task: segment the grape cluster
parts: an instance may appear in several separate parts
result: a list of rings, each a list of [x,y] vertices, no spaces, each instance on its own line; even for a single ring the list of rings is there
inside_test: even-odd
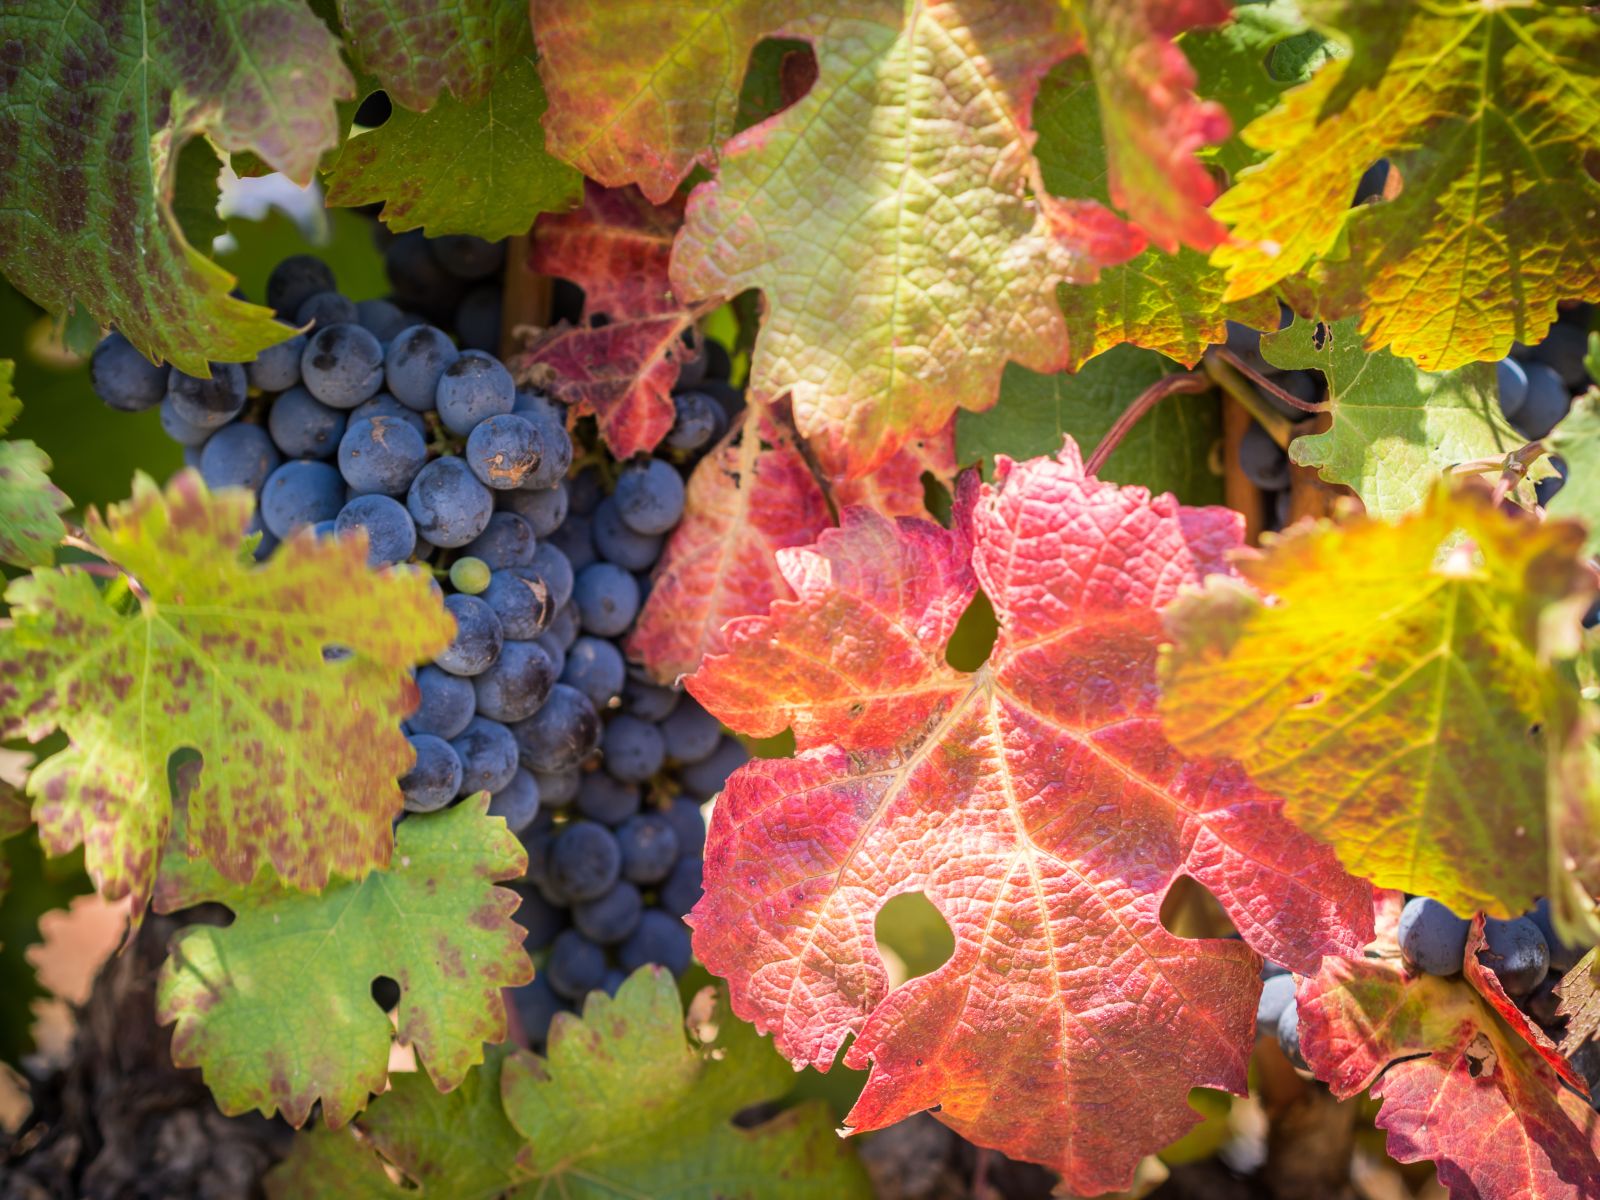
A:
[[[1541,342],[1531,347],[1515,344],[1511,354],[1497,363],[1499,403],[1507,421],[1529,441],[1545,438],[1567,414],[1575,396],[1588,388],[1590,382],[1584,360],[1586,354],[1588,331],[1593,319],[1593,305],[1574,304],[1564,308]],[[1557,454],[1549,459],[1558,474],[1535,483],[1538,502],[1545,505],[1561,489],[1567,477],[1567,463]]]
[[[401,235],[384,252],[394,298],[356,303],[339,293],[330,268],[311,255],[285,259],[269,277],[266,300],[297,333],[248,364],[213,363],[209,381],[151,364],[115,332],[99,345],[91,362],[95,387],[108,406],[131,413],[159,406],[163,425],[211,488],[244,487],[256,494],[257,558],[307,526],[319,537],[365,530],[373,568],[413,562],[433,571],[457,628],[451,645],[415,674],[420,704],[404,725],[416,762],[400,781],[407,819],[418,819],[481,791],[528,848],[530,865],[517,916],[542,967],[535,981],[512,996],[527,1035],[538,1044],[555,1012],[573,1008],[592,988],[615,990],[628,970],[653,962],[682,973],[691,955],[684,915],[700,896],[705,803],[748,754],[682,690],[654,685],[628,665],[620,648],[650,588],[650,572],[685,508],[685,473],[725,432],[743,397],[726,382],[730,363],[722,348],[705,341],[681,370],[676,422],[659,456],[618,464],[594,445],[576,455],[565,408],[537,390],[521,389],[489,349],[498,335],[502,246],[473,239]],[[452,335],[427,317],[455,323]]]

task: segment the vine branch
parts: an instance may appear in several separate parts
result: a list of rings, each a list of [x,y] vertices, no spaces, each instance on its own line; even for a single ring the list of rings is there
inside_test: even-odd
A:
[[[1096,475],[1132,427],[1162,399],[1172,394],[1204,392],[1212,387],[1211,381],[1203,374],[1189,372],[1166,376],[1148,387],[1126,409],[1102,438],[1085,464],[1085,474]]]

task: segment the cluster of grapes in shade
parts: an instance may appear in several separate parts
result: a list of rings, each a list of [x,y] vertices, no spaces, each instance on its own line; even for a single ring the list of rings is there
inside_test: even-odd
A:
[[[90,364],[96,391],[109,406],[129,413],[159,407],[163,427],[211,488],[247,488],[256,495],[257,559],[306,528],[317,538],[365,532],[372,568],[410,564],[433,573],[457,628],[451,645],[415,674],[420,703],[403,725],[416,758],[400,783],[406,819],[421,819],[480,792],[528,849],[530,864],[517,917],[541,966],[535,981],[512,994],[524,1033],[539,1044],[556,1012],[573,1009],[593,988],[614,991],[628,971],[652,962],[682,973],[690,961],[689,933],[681,918],[700,896],[703,807],[748,753],[680,688],[653,685],[626,662],[620,647],[639,613],[665,540],[684,514],[686,472],[722,436],[741,397],[727,382],[728,355],[711,342],[686,343],[674,426],[658,455],[618,464],[593,444],[575,447],[565,407],[535,389],[519,388],[507,368],[483,346],[496,332],[504,246],[472,238],[401,235],[384,250],[393,298],[352,302],[320,259],[303,255],[284,260],[268,279],[266,301],[296,333],[247,364],[213,363],[209,380],[150,364],[118,333],[103,339]],[[374,994],[388,1008],[399,994],[383,983]]]

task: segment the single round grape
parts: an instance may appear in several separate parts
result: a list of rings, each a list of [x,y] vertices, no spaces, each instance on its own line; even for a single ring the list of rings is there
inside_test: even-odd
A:
[[[633,530],[623,522],[615,497],[609,497],[598,505],[593,515],[591,529],[594,545],[602,559],[634,572],[647,570],[653,566],[660,556],[664,540],[662,536],[641,534]]]
[[[1571,318],[1571,314],[1564,314],[1562,318],[1551,324],[1545,337],[1531,349],[1531,358],[1552,368],[1570,391],[1586,387],[1590,378],[1584,361],[1587,353],[1588,333],[1586,316],[1583,324]]]
[[[656,726],[626,714],[618,714],[607,723],[600,739],[605,769],[619,780],[629,783],[643,783],[660,770],[665,757],[662,733]]]
[[[685,337],[686,349],[679,354],[678,362],[679,370],[674,385],[674,390],[686,390],[694,388],[706,377],[707,355],[704,339],[699,339],[697,345],[693,337]]]
[[[418,708],[407,720],[408,729],[417,734],[430,734],[448,741],[464,731],[475,713],[475,692],[469,679],[449,674],[436,666],[426,665],[417,670],[416,679],[420,700]]]
[[[167,395],[176,416],[195,428],[217,430],[242,413],[248,398],[248,390],[243,367],[236,363],[211,363],[212,378],[203,379],[174,370],[169,373]]]
[[[1523,365],[1528,383],[1527,399],[1511,423],[1521,433],[1531,441],[1543,438],[1566,416],[1571,404],[1571,397],[1557,372],[1544,362],[1530,362]]]
[[[700,802],[688,796],[677,796],[660,813],[672,827],[677,837],[680,855],[701,855],[706,839],[706,824]]]
[[[1282,1051],[1295,1067],[1306,1070],[1307,1064],[1301,1051],[1297,1004],[1292,998],[1280,1015],[1276,1031],[1278,1043]]]
[[[545,966],[545,977],[556,994],[574,1001],[580,1000],[590,992],[601,987],[607,971],[606,959],[604,950],[571,928],[560,933],[553,943]]]
[[[303,327],[311,324],[317,327],[358,322],[359,314],[356,304],[338,292],[325,290],[307,297],[296,310],[295,325]]]
[[[568,513],[568,494],[564,481],[559,481],[555,486],[535,491],[523,489],[502,493],[497,496],[497,501],[503,509],[516,513],[528,524],[536,538],[546,537],[561,526]]]
[[[398,781],[404,797],[403,806],[407,812],[430,813],[445,807],[457,795],[463,776],[463,764],[451,744],[433,735],[417,734],[408,739],[416,755],[414,766]]]
[[[568,768],[552,772],[536,771],[532,773],[539,784],[544,802],[549,808],[566,808],[578,796],[583,776],[578,768]]]
[[[514,834],[519,833],[533,822],[540,808],[540,792],[532,774],[524,769],[518,768],[510,782],[492,796],[488,810],[488,816],[502,818],[506,823],[508,830]]]
[[[535,952],[546,948],[567,925],[567,913],[565,909],[548,903],[537,891],[524,886],[515,888],[521,898],[521,903],[512,918],[525,930],[523,944],[528,951]]]
[[[259,491],[272,471],[280,465],[281,458],[267,431],[257,425],[233,423],[221,429],[206,442],[201,452],[199,469],[208,487],[214,490],[226,487],[238,487]]]
[[[577,811],[586,818],[613,827],[620,825],[641,810],[641,792],[637,786],[622,783],[604,771],[594,771],[583,777],[576,795]]]
[[[531,1046],[538,1048],[546,1043],[550,1028],[555,1017],[572,1009],[551,988],[545,976],[542,972],[531,983],[512,989],[509,994],[520,1025]]]
[[[1516,359],[1508,356],[1497,362],[1497,383],[1499,404],[1503,415],[1510,421],[1523,409],[1528,393],[1528,379],[1523,367]]]
[[[482,716],[474,716],[465,730],[450,742],[462,762],[463,772],[458,794],[466,797],[480,791],[498,792],[510,784],[518,768],[517,745],[511,732],[504,724]]]
[[[1256,1022],[1257,1036],[1275,1036],[1280,1018],[1285,1008],[1295,1002],[1296,986],[1292,974],[1280,974],[1265,981],[1259,998]]]
[[[568,561],[574,573],[597,560],[591,532],[592,522],[591,516],[570,512],[565,523],[540,544],[559,550]]]
[[[555,681],[553,665],[541,647],[532,641],[506,640],[494,664],[473,677],[477,710],[480,714],[501,722],[517,722],[531,717],[546,700]]]
[[[427,461],[427,447],[422,437],[406,423],[395,418],[380,416],[350,423],[341,441],[338,452],[339,469],[352,490],[359,494],[375,493],[393,496],[405,493]]]
[[[1429,974],[1445,976],[1459,972],[1462,968],[1469,923],[1456,915],[1443,905],[1429,898],[1417,897],[1408,902],[1403,909],[1398,925],[1397,936],[1402,953],[1421,970]]]
[[[282,464],[270,474],[262,489],[260,508],[264,524],[279,539],[287,538],[297,528],[335,519],[345,503],[345,485],[337,470],[323,462],[295,460]]]
[[[548,632],[560,642],[564,650],[570,647],[581,631],[575,607],[569,604],[558,609],[552,618]]]
[[[728,778],[749,760],[750,754],[736,738],[724,737],[713,754],[701,762],[680,767],[678,779],[688,793],[701,800],[709,800],[722,790]]]
[[[547,632],[534,639],[546,650],[556,671],[558,681],[565,664],[565,648]]]
[[[1258,423],[1251,422],[1241,439],[1238,454],[1241,471],[1252,484],[1266,491],[1276,491],[1289,488],[1290,483],[1289,460],[1285,452]]]
[[[385,356],[385,378],[389,392],[403,405],[418,412],[433,411],[435,404],[435,395],[439,380],[445,369],[455,361],[460,353],[446,333],[430,325],[416,325],[402,331],[391,340]]]
[[[666,878],[679,855],[680,847],[672,824],[659,812],[642,812],[624,822],[617,832],[616,841],[620,849],[622,877],[638,884],[654,884]]]
[[[268,430],[280,450],[290,458],[328,458],[336,453],[347,424],[347,413],[322,404],[302,387],[296,385],[276,398],[268,418]]]
[[[604,637],[615,637],[624,633],[633,622],[639,607],[639,590],[637,582],[629,572],[614,564],[596,561],[577,573],[572,596],[585,631]]]
[[[154,365],[120,333],[113,331],[97,344],[91,358],[90,371],[92,386],[97,396],[108,406],[119,411],[133,413],[145,411],[159,404],[167,393],[170,367]]]
[[[530,423],[536,431],[541,447],[540,461],[529,474],[522,486],[526,490],[541,491],[554,487],[564,479],[572,463],[573,447],[562,415],[542,412],[516,414]]]
[[[520,749],[523,764],[533,771],[555,771],[575,767],[596,748],[599,737],[599,718],[591,702],[581,693],[566,685],[556,683],[543,706],[531,717],[516,724],[514,730]]]
[[[618,950],[618,957],[624,970],[631,972],[647,964],[655,963],[664,966],[675,975],[681,975],[688,967],[693,953],[689,931],[682,921],[658,909],[649,909],[642,915],[639,925]]]
[[[492,489],[507,491],[520,488],[539,464],[543,454],[542,438],[533,424],[513,413],[487,417],[475,426],[468,437],[465,453],[466,460],[480,481]]]
[[[493,416],[511,414],[515,399],[515,386],[508,371],[497,359],[480,351],[469,350],[461,353],[445,369],[438,382],[435,393],[436,406],[446,430],[459,437],[467,437],[479,423]]]
[[[534,568],[512,568],[492,573],[482,597],[495,612],[507,636],[527,640],[539,637],[548,627],[555,610],[548,586]]]
[[[464,283],[441,268],[429,240],[418,230],[411,230],[394,237],[384,249],[384,265],[394,295],[404,306],[431,313],[451,312],[465,290]]]
[[[1549,959],[1549,968],[1552,974],[1564,975],[1574,967],[1587,951],[1587,947],[1565,941],[1556,932],[1548,898],[1539,900],[1535,908],[1526,915],[1539,929],[1547,944]]]
[[[671,464],[661,459],[650,459],[642,463],[633,463],[624,468],[619,476],[614,495],[620,517],[629,528],[646,535],[659,535],[668,532],[682,519],[685,503],[685,490],[682,477]]]
[[[534,559],[537,543],[532,530],[523,519],[512,512],[498,511],[493,513],[484,531],[466,547],[465,552],[482,560],[493,570],[530,566]]]
[[[1494,971],[1508,996],[1516,998],[1528,995],[1544,980],[1549,968],[1549,948],[1536,923],[1525,916],[1508,920],[1486,919],[1484,929],[1485,946],[1479,953],[1479,960]]]
[[[540,542],[536,547],[530,567],[547,585],[554,608],[558,611],[566,607],[571,599],[575,581],[574,569],[565,553],[549,542]]]
[[[623,861],[617,838],[603,826],[585,819],[568,822],[550,845],[547,870],[555,885],[574,901],[593,900],[606,893],[617,882]]]
[[[368,563],[375,569],[408,561],[415,550],[417,539],[415,527],[405,507],[392,497],[374,494],[354,497],[341,509],[335,521],[336,531],[342,535],[359,528],[365,531],[368,539]]]
[[[305,335],[295,331],[291,337],[259,352],[255,360],[244,365],[247,381],[251,387],[267,393],[284,392],[300,383],[300,362],[304,351]]]
[[[722,734],[720,723],[691,697],[685,696],[661,723],[660,727],[668,757],[682,764],[702,762],[717,750]]]
[[[681,691],[673,688],[660,686],[630,675],[623,688],[623,709],[644,720],[659,723],[673,711],[683,695]]]
[[[636,928],[644,910],[643,900],[637,887],[626,881],[619,881],[608,891],[596,899],[576,902],[572,907],[573,924],[586,938],[600,945],[614,945],[626,939]]]
[[[667,878],[657,889],[657,903],[667,912],[678,917],[686,916],[703,895],[703,861],[697,857],[680,857]]]
[[[411,484],[407,498],[407,507],[417,525],[420,536],[433,545],[445,548],[463,547],[476,539],[486,528],[494,511],[492,495],[473,475],[465,463],[456,456],[444,456],[429,463],[420,470]]]
[[[267,304],[276,310],[280,317],[291,319],[305,300],[318,293],[336,290],[336,280],[330,268],[314,256],[302,254],[288,257],[277,264],[268,277],[265,294]]]
[[[384,381],[384,350],[371,332],[352,322],[323,327],[310,333],[300,362],[303,384],[313,396],[331,407],[346,410],[353,408],[377,393]]]
[[[456,560],[449,569],[449,577],[451,584],[458,592],[470,595],[480,595],[488,587],[491,577],[491,571],[488,565],[480,558],[468,556]]]
[[[429,245],[436,260],[445,271],[459,279],[473,281],[488,278],[500,270],[505,258],[505,242],[492,242],[472,235],[453,234],[431,239]]]
[[[462,347],[491,353],[497,349],[500,339],[502,316],[501,288],[496,285],[485,285],[470,289],[458,304],[454,316],[454,326]]]
[[[414,323],[403,311],[389,301],[381,299],[369,299],[357,302],[357,321],[384,344],[391,342],[400,332]]]
[[[685,453],[696,451],[712,443],[725,432],[726,419],[720,406],[703,392],[691,390],[676,394],[673,399],[675,408],[675,421],[664,440],[664,445],[669,449]]]
[[[430,436],[427,424],[422,415],[400,404],[393,396],[386,392],[380,392],[349,411],[349,424],[353,426],[357,422],[382,416],[399,420],[409,426],[426,442]]]
[[[620,693],[625,679],[626,671],[624,659],[614,643],[603,639],[585,636],[578,638],[568,650],[561,680],[583,692],[599,711],[607,708]]]
[[[447,610],[455,620],[457,629],[452,643],[435,658],[436,664],[449,673],[461,676],[474,676],[488,669],[499,655],[504,639],[502,628],[492,609],[479,597],[456,593],[446,597],[444,603]]]

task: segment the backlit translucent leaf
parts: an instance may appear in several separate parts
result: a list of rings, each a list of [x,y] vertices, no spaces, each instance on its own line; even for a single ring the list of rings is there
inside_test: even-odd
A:
[[[1600,558],[1600,390],[1592,389],[1576,398],[1569,413],[1544,441],[1554,453],[1561,454],[1568,467],[1567,481],[1545,507],[1553,515],[1583,520],[1588,528],[1587,552]]]
[[[1600,1038],[1600,980],[1595,976],[1600,967],[1600,952],[1592,948],[1561,980],[1558,986],[1560,1000],[1558,1013],[1568,1021],[1562,1044],[1563,1051],[1570,1054],[1575,1052],[1586,1042]]]
[[[1070,1187],[1090,1194],[1127,1185],[1141,1156],[1175,1139],[1200,1119],[1185,1099],[1195,1085],[1243,1090],[1253,1028],[1259,952],[1309,971],[1324,953],[1352,952],[1371,937],[1370,891],[1280,816],[1280,804],[1227,761],[1183,758],[1164,740],[1154,710],[1159,611],[1183,586],[1221,569],[1241,538],[1239,516],[1085,478],[1071,442],[1057,460],[999,461],[993,486],[965,478],[957,503],[957,531],[853,508],[813,546],[778,554],[794,597],[726,628],[727,651],[709,657],[688,685],[719,718],[756,737],[793,727],[800,755],[753,762],[732,776],[715,809],[705,855],[707,892],[691,917],[700,959],[731,982],[734,1011],[771,1034],[792,1062],[826,1068],[852,1034],[844,1064],[873,1071],[846,1123],[865,1131],[937,1105],[939,1118],[973,1141],[1062,1170]],[[900,892],[922,892],[954,931],[955,955],[934,971],[891,991],[872,929],[882,903]],[[1246,942],[1173,937],[1159,923],[1162,898],[1180,873],[1204,882],[1237,924]],[[969,675],[946,663],[946,643],[980,582],[999,619],[1000,637],[987,664]]]
[[[957,417],[957,459],[963,463],[1004,454],[1017,460],[1058,451],[1065,435],[1091,450],[1142,391],[1172,371],[1172,364],[1156,353],[1131,346],[1117,346],[1084,364],[1076,373],[1036,374],[1013,364],[1002,378],[1000,399],[995,407],[982,413],[962,412]],[[1101,471],[1105,479],[1171,492],[1190,505],[1222,502],[1222,477],[1211,468],[1212,451],[1222,435],[1220,408],[1215,394],[1176,394],[1164,399],[1128,431]]]
[[[514,1188],[517,1197],[558,1196],[573,1200],[647,1199],[707,1196],[863,1200],[870,1194],[864,1173],[815,1101],[754,1125],[731,1123],[735,1114],[785,1094],[793,1074],[750,1028],[711,1004],[710,988],[693,1001],[687,1019],[670,975],[658,967],[636,971],[614,998],[591,992],[580,1018],[561,1014],[551,1029],[548,1059],[496,1050],[450,1097],[404,1077],[359,1120],[362,1142],[345,1133],[302,1134],[288,1160],[269,1179],[267,1192],[277,1200],[330,1197],[401,1197],[415,1193],[389,1179],[380,1165],[386,1161],[412,1186],[457,1200],[491,1200]]]
[[[59,514],[71,506],[71,501],[49,480],[50,458],[30,440],[17,441],[0,441],[0,560],[22,566],[43,566],[53,562],[55,549],[66,532]],[[11,385],[14,362],[0,358],[0,434],[5,431],[22,409]]]
[[[1387,3],[1382,0],[1302,0],[1301,9],[1312,23],[1352,46],[1351,56],[1332,62],[1243,132],[1247,141],[1272,155],[1215,202],[1212,213],[1233,226],[1233,237],[1212,255],[1229,272],[1228,300],[1255,294],[1314,265],[1319,311],[1331,318],[1358,314],[1365,339],[1436,371],[1505,355],[1514,340],[1538,342],[1563,299],[1600,299],[1600,182],[1592,165],[1600,144],[1600,27],[1581,4],[1473,1],[1449,5]],[[1397,198],[1350,208],[1360,174],[1379,157],[1388,157],[1401,182]]]
[[[1359,959],[1325,958],[1320,973],[1299,985],[1297,1000],[1301,1050],[1313,1070],[1341,1100],[1367,1090],[1383,1103],[1374,1123],[1387,1132],[1387,1152],[1400,1162],[1434,1161],[1440,1182],[1459,1200],[1573,1200],[1592,1197],[1600,1171],[1600,1129],[1587,1102],[1562,1086],[1551,1046],[1505,996],[1493,974],[1479,966],[1474,951],[1483,944],[1480,923],[1469,941],[1465,979],[1448,979],[1408,972],[1396,955]],[[1565,1068],[1569,1082],[1581,1083]]]
[[[175,1023],[172,1057],[179,1067],[199,1067],[223,1112],[277,1111],[298,1127],[319,1100],[324,1123],[343,1126],[384,1088],[391,1045],[396,1037],[414,1046],[435,1088],[451,1090],[483,1059],[482,1043],[504,1041],[507,1026],[500,988],[531,981],[533,968],[521,946],[523,932],[512,919],[520,898],[496,882],[521,876],[527,855],[500,818],[487,817],[488,798],[483,793],[438,814],[401,822],[391,863],[358,882],[337,879],[319,895],[291,892],[265,880],[231,886],[203,865],[164,876],[157,906],[168,911],[203,902],[221,902],[236,913],[231,926],[190,925],[177,935],[158,983],[158,1020]],[[401,985],[396,1029],[371,996],[372,983],[384,975]]]
[[[486,91],[471,102],[444,95],[421,115],[398,106],[383,125],[348,140],[327,176],[328,203],[355,206],[383,202],[380,218],[395,231],[421,227],[430,236],[462,232],[493,240],[527,232],[539,213],[570,208],[581,199],[581,176],[545,152],[539,120],[546,106],[523,14],[518,13],[523,25],[503,32],[509,43],[499,48]]]
[[[652,206],[632,189],[610,191],[587,184],[582,209],[569,214],[542,216],[535,227],[528,264],[533,271],[570,280],[584,290],[584,312],[580,325],[557,324],[535,340],[517,361],[520,374],[541,384],[579,412],[596,415],[605,442],[618,459],[655,448],[671,427],[675,413],[670,393],[689,348],[682,339],[696,315],[676,297],[668,278],[668,256],[682,216],[681,203]]]
[[[185,239],[173,210],[176,167],[184,142],[202,133],[225,151],[254,150],[272,166],[302,181],[309,179],[322,151],[338,141],[334,100],[353,94],[353,81],[339,57],[337,40],[301,0],[201,0],[170,13],[123,0],[88,7],[60,0],[7,7],[0,28],[0,267],[17,286],[53,313],[81,307],[98,323],[116,325],[140,350],[202,375],[208,360],[246,361],[287,334],[268,310],[228,296],[234,280]]]
[[[209,494],[195,473],[183,473],[163,493],[146,477],[135,478],[133,500],[87,519],[88,534],[109,560],[137,579],[147,597],[135,601],[78,570],[40,570],[7,590],[13,623],[0,629],[0,730],[36,739],[59,727],[71,744],[36,767],[27,785],[46,846],[56,855],[83,841],[89,872],[106,897],[147,897],[172,815],[167,760],[188,746],[205,760],[188,798],[188,844],[236,883],[249,881],[264,862],[295,887],[320,888],[332,872],[356,876],[387,861],[402,797],[394,780],[410,766],[411,752],[398,724],[416,699],[405,669],[447,646],[454,626],[427,577],[411,569],[371,572],[360,541],[293,537],[261,566],[241,561],[240,547],[252,500],[243,490]],[[343,660],[325,660],[330,645],[354,652]]]
[[[521,0],[338,0],[338,12],[346,34],[346,43],[362,70],[375,78],[394,101],[415,113],[430,110],[446,90],[463,105],[471,105],[485,98],[496,84],[506,44],[528,41],[528,5]]]
[[[1385,886],[1434,897],[1455,911],[1515,915],[1546,891],[1550,845],[1546,792],[1548,739],[1563,739],[1572,721],[1565,683],[1539,655],[1538,626],[1549,607],[1584,595],[1580,526],[1507,514],[1493,507],[1486,489],[1450,492],[1439,486],[1424,508],[1392,524],[1368,517],[1300,525],[1237,567],[1271,605],[1237,582],[1220,580],[1168,609],[1168,627],[1176,644],[1165,663],[1162,711],[1170,737],[1189,752],[1237,756],[1260,784],[1283,795],[1290,819],[1333,845],[1348,869]]]
[[[1327,432],[1298,436],[1289,444],[1290,456],[1296,463],[1317,468],[1323,479],[1352,487],[1371,516],[1396,517],[1424,503],[1442,471],[1454,464],[1508,454],[1526,441],[1505,421],[1499,406],[1495,365],[1478,362],[1444,374],[1432,374],[1385,350],[1366,351],[1352,316],[1332,325],[1297,318],[1290,328],[1263,336],[1260,349],[1267,362],[1284,369],[1319,369],[1327,380],[1332,426]]]

